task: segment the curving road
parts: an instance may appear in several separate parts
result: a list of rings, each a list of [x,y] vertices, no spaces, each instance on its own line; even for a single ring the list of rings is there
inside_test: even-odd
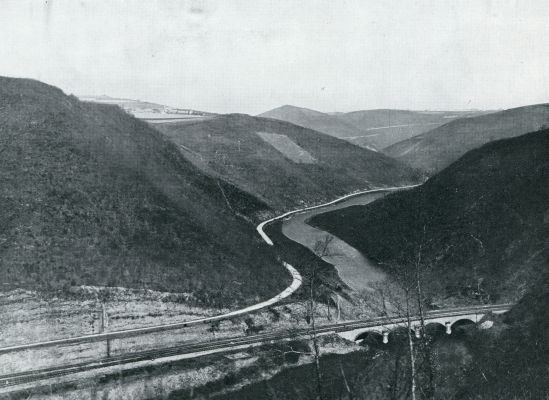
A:
[[[259,224],[256,229],[265,242],[272,246],[274,244],[267,234],[264,232],[263,228],[267,225],[278,220],[286,218],[290,216],[333,205],[351,198],[365,194],[389,191],[393,191],[413,188],[422,185],[420,184],[416,184],[414,185],[409,185],[397,187],[392,187],[372,189],[354,192],[340,197],[332,201],[315,206],[311,206],[287,212],[281,215],[265,221]]]
[[[189,358],[220,352],[232,351],[275,341],[304,337],[311,333],[307,327],[299,329],[269,332],[250,336],[189,343],[172,347],[122,354],[81,363],[21,372],[0,376],[0,388],[31,384],[36,381],[92,370],[127,364],[137,365],[141,362],[147,363],[152,360],[175,356]],[[292,284],[278,295],[268,300],[245,308],[221,315],[178,323],[104,333],[15,346],[0,348],[0,354],[45,347],[104,341],[175,329],[227,319],[253,312],[272,305],[294,293],[302,285],[302,277],[294,267],[283,261],[284,266],[292,276]],[[362,320],[348,321],[317,326],[316,334],[328,334],[354,331],[365,328],[383,327],[403,323],[402,317],[381,317]],[[343,196],[333,201],[320,205],[292,211],[260,223],[257,227],[257,231],[266,243],[273,245],[272,241],[263,229],[268,224],[289,216],[336,204],[352,197],[364,194],[410,188],[418,185],[401,187],[383,188],[363,191]],[[433,311],[425,314],[428,319],[466,315],[476,312],[489,312],[500,313],[508,310],[511,305],[505,304]]]
[[[0,377],[0,384],[8,385],[33,381],[49,377],[65,375],[86,370],[105,367],[111,365],[131,363],[143,360],[165,357],[176,354],[196,354],[214,350],[224,351],[233,349],[237,346],[259,344],[269,340],[278,340],[308,334],[308,330],[299,330],[291,333],[272,332],[245,338],[226,339],[212,343],[197,343],[171,348],[147,351],[133,355],[127,354],[77,365],[69,365],[36,371],[23,372]],[[224,314],[182,322],[131,329],[38,342],[0,348],[0,355],[27,350],[42,348],[77,344],[98,342],[124,338],[177,329],[229,319],[257,311],[273,305],[292,295],[302,285],[302,278],[298,271],[290,264],[283,262],[284,266],[292,277],[292,283],[283,291],[270,299],[247,307]],[[362,191],[346,195],[329,202],[317,206],[307,207],[288,212],[260,223],[256,228],[259,234],[266,243],[272,246],[273,242],[263,229],[267,224],[290,216],[333,205],[355,196],[371,193],[411,188],[419,185],[411,185],[400,187],[382,188]],[[321,327],[319,333],[331,333],[343,329],[370,324],[374,321],[356,321],[345,324],[334,324]]]
[[[294,267],[287,263],[282,263],[292,276],[292,284],[276,296],[270,299],[245,308],[233,311],[228,313],[215,316],[176,323],[158,325],[147,327],[115,331],[46,341],[5,347],[0,348],[0,355],[8,353],[26,350],[64,345],[88,343],[125,338],[164,331],[179,329],[195,325],[206,324],[217,321],[233,318],[257,311],[275,304],[294,293],[302,285],[302,277]]]
[[[0,355],[12,352],[63,345],[88,343],[118,339],[164,331],[177,329],[224,320],[258,311],[267,307],[271,306],[292,295],[302,285],[302,277],[298,271],[290,264],[283,262],[283,265],[291,275],[292,279],[292,283],[282,292],[270,299],[238,310],[216,316],[175,323],[158,325],[148,327],[123,330],[66,338],[40,342],[31,343],[0,348]],[[340,197],[332,201],[319,205],[303,208],[285,213],[279,216],[270,219],[259,224],[256,229],[265,242],[270,245],[275,245],[263,229],[268,224],[292,215],[303,213],[308,211],[333,205],[353,197],[368,193],[372,193],[397,190],[411,188],[419,185],[409,185],[409,186],[382,188],[360,191]]]
[[[388,192],[409,188],[414,186],[407,186],[395,188],[384,188],[362,191],[341,197],[328,203],[313,207],[309,207],[294,211],[261,224],[257,227],[260,234],[264,235],[263,229],[264,224],[272,222],[277,219],[283,218],[282,231],[283,235],[307,248],[328,263],[335,267],[341,280],[357,294],[365,290],[373,290],[375,283],[386,280],[386,274],[374,263],[369,260],[360,252],[342,240],[322,230],[309,225],[306,221],[315,215],[354,205],[362,205],[367,204],[383,196]],[[323,241],[327,236],[331,239],[324,254],[318,254],[317,243]]]

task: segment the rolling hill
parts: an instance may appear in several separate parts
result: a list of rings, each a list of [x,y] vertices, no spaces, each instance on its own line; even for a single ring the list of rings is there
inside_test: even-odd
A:
[[[431,173],[438,171],[450,164],[468,151],[494,140],[502,139],[521,135],[536,130],[549,123],[549,104],[540,104],[506,110],[486,115],[463,119],[458,119],[422,134],[395,144],[385,149],[384,153],[407,163],[416,168],[422,169]]]
[[[453,119],[478,115],[481,111],[417,111],[382,109],[357,111],[345,113],[324,113],[304,108],[287,105],[266,112],[259,115],[260,117],[271,118],[286,121],[343,139],[362,147],[380,150],[390,145],[427,131],[444,124]]]
[[[459,118],[467,118],[481,114],[488,113],[487,111],[418,111],[383,109],[376,109],[374,110],[368,110],[351,112],[339,115],[339,119],[351,124],[364,132],[365,136],[351,139],[353,143],[360,145],[370,145],[379,149],[383,149],[395,143],[420,134],[447,123],[449,121]]]
[[[366,206],[349,208],[316,216],[311,222],[346,241],[396,274],[415,265],[420,245],[422,250],[423,272],[430,294],[439,298],[444,295],[467,299],[472,294],[497,301],[518,299],[524,293],[540,272],[547,268],[546,260],[549,250],[549,129],[518,137],[493,142],[470,152],[431,178],[423,185],[412,190],[395,193]]]
[[[258,115],[258,117],[269,118],[275,119],[288,122],[339,138],[352,137],[365,134],[355,126],[340,119],[339,114],[333,115],[305,108],[297,107],[289,105],[285,105]]]
[[[154,125],[180,147],[182,153],[198,167],[210,174],[221,177],[243,190],[254,195],[277,210],[291,209],[301,205],[324,201],[359,189],[383,186],[392,186],[418,182],[418,173],[382,154],[367,150],[327,135],[286,122],[240,114],[231,114],[195,123],[170,123]]]
[[[269,248],[260,242],[253,225],[238,215],[259,212],[267,208],[265,204],[225,182],[207,176],[182,157],[177,148],[157,131],[114,106],[84,103],[54,87],[33,80],[0,78],[0,209],[0,280],[4,288],[21,287],[55,291],[78,285],[102,285],[147,288],[191,294],[197,303],[219,306],[248,302],[274,294],[289,282],[289,278]]]

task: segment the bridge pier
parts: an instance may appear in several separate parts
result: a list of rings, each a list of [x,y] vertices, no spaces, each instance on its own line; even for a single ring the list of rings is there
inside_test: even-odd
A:
[[[418,340],[421,336],[421,327],[419,326],[415,326],[414,329],[415,336]]]
[[[445,312],[439,311],[427,313],[423,322],[418,317],[414,317],[411,322],[410,331],[410,335],[413,331],[415,338],[419,339],[425,334],[424,330],[433,324],[443,327],[447,335],[451,335],[453,330],[452,325],[458,323],[457,327],[464,323],[480,323],[489,312],[501,314],[507,311],[511,307],[507,305],[497,305],[493,306],[487,306],[456,309],[450,309]],[[386,345],[389,341],[389,333],[393,330],[405,327],[406,319],[395,317],[388,317],[385,319],[377,319],[377,326],[369,323],[362,326],[356,321],[351,321],[347,331],[345,323],[338,325],[337,334],[341,337],[347,340],[354,341],[368,333],[372,333],[382,335],[382,343]],[[491,326],[490,321],[483,321],[481,327],[486,328]]]

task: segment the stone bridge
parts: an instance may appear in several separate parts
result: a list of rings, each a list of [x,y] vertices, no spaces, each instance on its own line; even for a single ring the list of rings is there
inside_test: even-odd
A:
[[[492,327],[492,322],[484,317],[493,314],[501,314],[506,312],[513,306],[510,304],[497,305],[470,307],[456,309],[435,311],[428,312],[424,314],[424,322],[426,329],[434,325],[442,326],[445,330],[447,334],[451,334],[454,327],[466,324],[477,324],[481,322],[480,326],[486,329]],[[362,340],[369,334],[376,334],[382,336],[383,343],[388,343],[390,333],[397,329],[407,329],[407,318],[403,317],[388,317],[386,318],[380,318],[373,321],[365,326],[356,327],[356,325],[351,323],[346,331],[346,323],[338,330],[337,334],[341,337],[348,340],[358,342]],[[416,337],[419,338],[421,333],[421,321],[419,316],[412,316],[410,325]]]

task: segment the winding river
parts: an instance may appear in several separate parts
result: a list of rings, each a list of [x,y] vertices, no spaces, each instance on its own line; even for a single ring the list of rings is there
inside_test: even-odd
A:
[[[283,221],[282,231],[285,236],[315,252],[316,244],[320,241],[324,241],[327,235],[332,238],[326,251],[328,255],[316,254],[326,261],[335,266],[341,279],[354,291],[372,290],[372,284],[384,280],[386,276],[384,272],[352,246],[325,231],[313,227],[305,222],[310,218],[319,214],[356,205],[364,205],[384,196],[389,192],[376,192],[372,193],[366,193],[349,198],[338,203],[292,215]]]

